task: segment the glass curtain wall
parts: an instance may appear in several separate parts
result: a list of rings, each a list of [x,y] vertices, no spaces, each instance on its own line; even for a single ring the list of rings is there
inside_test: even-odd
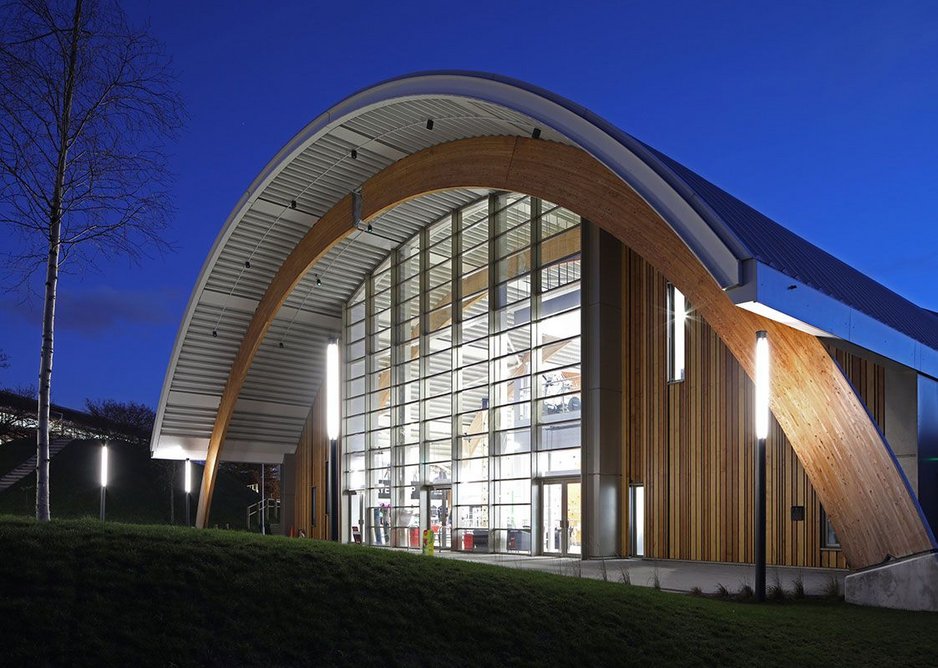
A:
[[[440,530],[439,523],[453,524],[446,542],[456,550],[532,552],[532,531],[542,510],[534,504],[540,479],[580,477],[580,218],[552,203],[516,194],[499,194],[477,201],[426,227],[390,255],[348,302],[346,316],[346,363],[343,491],[346,498],[346,537],[370,544],[418,548],[423,529]]]

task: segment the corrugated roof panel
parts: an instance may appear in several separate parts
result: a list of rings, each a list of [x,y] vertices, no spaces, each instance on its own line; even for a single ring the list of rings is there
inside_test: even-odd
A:
[[[652,148],[647,147],[669,168],[698,194],[730,228],[750,251],[754,258],[885,324],[934,349],[938,349],[938,316],[908,300],[837,258],[787,229],[674,160]]]

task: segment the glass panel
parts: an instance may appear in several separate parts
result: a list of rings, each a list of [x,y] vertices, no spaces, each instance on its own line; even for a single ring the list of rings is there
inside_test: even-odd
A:
[[[496,257],[500,258],[516,252],[530,245],[531,241],[531,228],[529,224],[523,224],[497,237],[495,241],[495,245]]]
[[[566,450],[554,450],[537,453],[537,471],[539,475],[544,476],[567,475],[580,474],[580,448],[575,448]]]
[[[391,276],[390,271],[385,271],[374,276],[374,292],[377,293],[388,289],[391,284]]]
[[[466,412],[457,416],[457,423],[458,433],[462,435],[479,434],[484,434],[488,429],[488,423],[489,410],[482,409],[477,411]]]
[[[541,271],[541,291],[546,292],[551,290],[580,280],[581,276],[581,262],[579,257],[577,257],[566,261],[562,261],[544,268]]]
[[[489,310],[488,303],[488,291],[484,291],[462,299],[461,305],[462,313],[462,319],[467,320],[477,315],[487,314]]]
[[[488,318],[487,313],[469,320],[463,322],[461,329],[462,332],[461,341],[465,342],[475,340],[488,335]]]
[[[551,483],[543,485],[542,518],[542,532],[541,551],[546,554],[559,554],[563,551],[562,538],[563,524],[564,524],[562,499],[563,493],[563,483]]]
[[[349,307],[348,319],[349,323],[355,323],[364,320],[365,314],[365,306],[364,301],[360,303]],[[353,338],[361,338],[359,337],[350,337]]]
[[[529,298],[531,294],[531,279],[529,274],[516,279],[497,285],[495,289],[496,299],[496,308],[522,300]]]
[[[530,451],[531,447],[531,434],[530,429],[520,429],[518,430],[505,431],[496,433],[496,454],[503,455]]]
[[[458,444],[459,449],[457,454],[459,458],[484,457],[488,456],[489,452],[488,445],[488,437],[484,434],[464,437],[459,439]]]
[[[529,480],[531,476],[531,458],[529,453],[523,453],[521,454],[504,456],[495,458],[493,476],[502,479],[516,479],[523,478],[525,485],[522,487],[527,490],[523,498],[519,497],[512,500],[496,500],[500,503],[515,503],[529,500],[529,495],[530,489]]]
[[[560,421],[575,419],[579,421],[581,414],[581,398],[579,393],[554,396],[544,399],[538,401],[536,406],[539,423],[547,424]]]
[[[419,296],[420,286],[419,277],[415,276],[401,283],[400,288],[400,299],[402,302]]]
[[[528,248],[501,260],[497,264],[497,276],[496,280],[500,282],[529,272],[531,268],[531,250]]]
[[[374,299],[374,307],[376,311],[390,308],[391,304],[391,294],[390,290],[386,290],[375,294]]]
[[[427,252],[427,260],[429,267],[449,260],[452,256],[452,239],[449,237],[430,247]]]
[[[365,334],[365,324],[363,320],[357,323],[352,325],[348,328],[348,332],[347,336],[349,341],[353,341],[364,338]]]
[[[581,483],[577,482],[567,483],[566,496],[567,546],[567,554],[578,555],[581,553],[582,536],[581,515]]]
[[[555,450],[575,447],[579,447],[581,442],[581,426],[579,421],[565,423],[545,425],[538,427],[538,450]]]
[[[577,226],[580,222],[580,217],[569,211],[555,206],[543,200],[542,205],[542,213],[540,219],[542,239],[546,239],[551,236]]]
[[[580,361],[580,351],[581,341],[579,337],[560,341],[538,348],[535,355],[538,370],[546,370],[559,367],[567,366]]]

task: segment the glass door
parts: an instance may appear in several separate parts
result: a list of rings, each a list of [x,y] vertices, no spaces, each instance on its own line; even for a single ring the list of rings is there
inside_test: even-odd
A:
[[[579,481],[567,480],[569,481],[545,482],[542,487],[542,520],[541,553],[557,555],[579,555],[582,551],[581,498],[581,485]]]
[[[446,487],[435,487],[430,489],[430,510],[429,514],[430,528],[435,535],[435,549],[452,549],[452,487]]]

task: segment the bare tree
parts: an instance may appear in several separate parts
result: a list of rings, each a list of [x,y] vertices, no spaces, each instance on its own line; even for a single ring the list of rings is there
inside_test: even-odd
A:
[[[8,260],[22,287],[36,269],[45,268],[44,299],[40,365],[37,442],[37,519],[49,520],[49,420],[56,297],[60,270],[67,264],[82,269],[93,266],[96,259],[119,253],[134,258],[167,247],[161,236],[170,213],[164,145],[182,124],[183,112],[166,55],[145,29],[132,28],[115,0],[15,0],[0,10],[0,222],[20,233],[23,248]]]
[[[155,421],[155,411],[147,405],[135,402],[121,402],[109,399],[97,400],[86,399],[85,403],[87,412],[99,423],[101,431],[111,438],[125,440],[137,446],[143,446],[149,444],[152,431]]]

